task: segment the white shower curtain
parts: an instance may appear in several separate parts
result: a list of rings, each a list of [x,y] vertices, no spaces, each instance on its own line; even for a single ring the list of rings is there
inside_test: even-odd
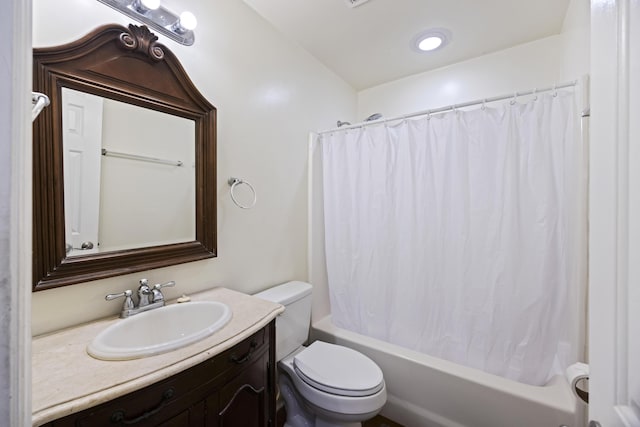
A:
[[[567,330],[580,268],[584,267],[584,201],[583,150],[573,92],[561,91],[524,103],[507,103],[497,108],[481,108],[471,111],[455,111],[391,125],[378,125],[323,134],[319,138],[322,150],[326,254],[332,316],[338,326],[432,355],[529,384],[544,384],[557,368],[570,362],[566,342],[573,332]]]

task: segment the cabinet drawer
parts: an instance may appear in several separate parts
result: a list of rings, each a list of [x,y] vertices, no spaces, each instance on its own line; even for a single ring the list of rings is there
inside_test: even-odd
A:
[[[247,339],[228,350],[222,353],[216,358],[218,363],[216,367],[216,371],[221,371],[225,373],[229,372],[233,372],[252,362],[256,357],[261,356],[263,352],[267,349],[266,340],[267,335],[264,328]]]
[[[185,414],[185,407],[189,402],[194,400],[194,392],[202,382],[201,378],[183,375],[179,375],[145,388],[79,414],[75,425],[79,427],[96,427],[107,426],[111,427],[119,425],[152,426],[158,425],[163,421],[178,416],[183,419],[189,416],[188,410]]]

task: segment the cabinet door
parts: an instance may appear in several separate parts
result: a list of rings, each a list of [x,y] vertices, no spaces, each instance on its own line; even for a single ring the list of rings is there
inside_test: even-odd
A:
[[[218,427],[266,427],[268,420],[268,398],[269,394],[268,385],[268,377],[269,355],[267,351],[249,363],[240,374],[227,383],[221,388],[217,397],[219,411],[216,416]],[[210,399],[217,398],[213,395]]]
[[[158,425],[157,427],[200,427],[205,426],[204,419],[204,402],[200,402],[187,410],[164,422]]]

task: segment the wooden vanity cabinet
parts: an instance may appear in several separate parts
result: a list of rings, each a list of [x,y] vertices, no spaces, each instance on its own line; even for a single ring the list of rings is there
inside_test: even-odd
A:
[[[116,426],[209,427],[269,427],[275,424],[275,320],[269,325],[230,349],[223,352],[202,363],[164,380],[97,406],[48,423],[44,427],[112,427]],[[113,362],[113,368],[118,369],[118,362]]]

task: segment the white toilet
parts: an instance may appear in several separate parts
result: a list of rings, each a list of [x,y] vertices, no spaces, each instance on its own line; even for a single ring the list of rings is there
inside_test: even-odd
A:
[[[286,309],[276,320],[276,357],[278,361],[279,387],[285,402],[287,417],[286,427],[352,427],[361,426],[361,422],[375,416],[386,402],[386,389],[381,369],[370,359],[357,351],[345,347],[318,341],[305,348],[302,344],[307,340],[311,313],[311,285],[303,282],[293,281],[271,288],[254,296],[284,305]]]

